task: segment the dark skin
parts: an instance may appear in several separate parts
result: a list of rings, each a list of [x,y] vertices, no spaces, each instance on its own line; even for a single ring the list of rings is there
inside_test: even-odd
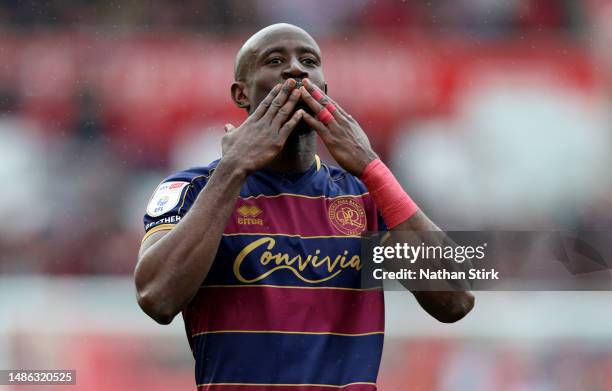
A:
[[[138,303],[145,312],[160,324],[168,324],[194,297],[211,267],[226,224],[233,210],[241,188],[249,174],[264,168],[280,171],[304,172],[314,163],[317,133],[340,166],[355,176],[361,175],[366,165],[377,157],[360,125],[339,106],[331,124],[324,125],[307,112],[318,113],[322,106],[309,95],[316,88],[326,91],[319,47],[310,35],[295,26],[280,24],[263,29],[246,42],[239,54],[236,79],[231,88],[232,97],[237,106],[246,109],[250,116],[237,128],[230,124],[225,125],[226,133],[222,140],[223,156],[204,189],[198,196],[189,212],[172,230],[155,232],[142,243],[135,272]],[[474,298],[469,292],[413,292],[420,305],[435,318],[443,322],[454,322],[467,314],[473,306]],[[430,231],[439,229],[420,211],[393,229],[395,230]],[[303,80],[304,86],[296,88],[296,79]]]
[[[237,106],[246,109],[249,114],[256,108],[275,84],[292,78],[300,80],[307,77],[321,88],[326,90],[321,60],[320,49],[315,41],[301,30],[289,25],[281,25],[269,26],[269,32],[262,34],[258,33],[247,42],[239,54],[241,60],[236,73],[236,80],[231,87],[232,98]],[[307,124],[301,121],[277,157],[270,162],[268,167],[276,171],[304,172],[312,165],[316,151],[316,135]],[[225,130],[234,129],[233,125],[228,125]],[[297,105],[305,108],[303,102]]]
[[[366,134],[355,119],[349,114],[336,102],[328,96],[324,94],[322,90],[308,80],[304,78],[304,86],[300,87],[301,97],[312,110],[315,116],[304,112],[303,120],[317,132],[336,161],[346,170],[356,176],[361,176],[367,164],[379,157],[372,149]],[[461,319],[474,307],[474,297],[470,292],[464,291],[412,291],[420,305],[431,315],[441,322],[450,323]],[[439,235],[431,235],[427,233],[442,231],[419,209],[414,215],[389,230],[399,232],[420,232],[421,241],[430,244],[442,244]],[[326,125],[314,118],[330,102],[338,109],[333,114],[334,119]],[[318,101],[310,94],[317,90],[323,97]]]

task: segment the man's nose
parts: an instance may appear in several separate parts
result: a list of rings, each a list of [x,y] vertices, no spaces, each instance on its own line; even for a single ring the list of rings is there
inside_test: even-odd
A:
[[[304,69],[303,65],[298,59],[294,59],[289,63],[287,67],[283,72],[283,77],[287,79],[288,78],[308,78],[308,72]]]

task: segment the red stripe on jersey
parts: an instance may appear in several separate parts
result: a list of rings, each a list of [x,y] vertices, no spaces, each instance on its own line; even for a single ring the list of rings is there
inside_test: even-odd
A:
[[[230,384],[212,384],[210,385],[199,385],[197,389],[201,391],[280,391],[331,391],[335,390],[340,391],[376,391],[377,389],[375,385],[371,384],[352,384],[344,386],[318,385],[274,385]]]
[[[308,198],[295,195],[282,195],[274,197],[266,197],[243,199],[238,199],[234,211],[224,232],[226,234],[247,233],[281,234],[307,236],[331,236],[358,235],[363,231],[378,231],[376,209],[369,194],[361,196],[346,196],[334,198]],[[362,220],[361,213],[365,216]]]
[[[201,333],[216,331],[269,331],[354,334],[384,332],[384,303],[381,290],[301,289],[303,288],[256,286],[234,287],[203,287],[185,312],[186,322],[190,327],[191,336]]]

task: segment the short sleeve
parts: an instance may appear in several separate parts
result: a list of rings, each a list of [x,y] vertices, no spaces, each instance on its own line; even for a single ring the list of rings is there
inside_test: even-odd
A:
[[[195,201],[199,193],[206,183],[213,170],[208,168],[194,169],[173,174],[164,179],[155,189],[147,204],[144,219],[145,236],[143,237],[143,241],[156,232],[164,230],[169,230],[179,223],[189,210]]]

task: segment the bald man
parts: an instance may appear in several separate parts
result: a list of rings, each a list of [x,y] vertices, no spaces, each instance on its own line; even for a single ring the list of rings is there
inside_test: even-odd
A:
[[[134,276],[140,308],[160,324],[167,324],[182,311],[188,340],[195,359],[197,390],[351,390],[374,390],[383,346],[384,308],[382,289],[361,289],[360,233],[367,231],[400,230],[425,232],[438,230],[403,191],[375,153],[359,123],[327,95],[320,50],[314,39],[301,28],[283,23],[266,27],[247,40],[237,55],[231,94],[236,105],[248,111],[248,117],[240,126],[226,125],[221,158],[208,165],[172,174],[160,183],[146,207],[144,235]],[[420,305],[438,320],[451,323],[463,317],[473,307],[473,296],[467,292],[414,292]],[[322,164],[315,152],[317,134],[342,168]]]

